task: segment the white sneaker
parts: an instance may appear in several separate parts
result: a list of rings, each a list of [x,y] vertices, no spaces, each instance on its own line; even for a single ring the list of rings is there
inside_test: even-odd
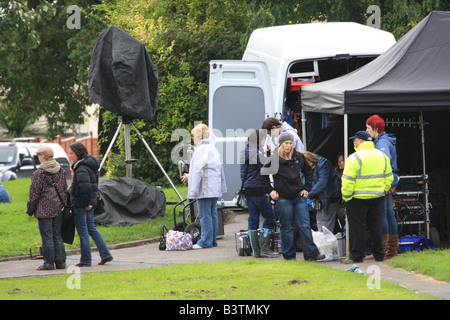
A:
[[[192,249],[203,249],[203,247],[197,244],[194,244],[192,247]]]

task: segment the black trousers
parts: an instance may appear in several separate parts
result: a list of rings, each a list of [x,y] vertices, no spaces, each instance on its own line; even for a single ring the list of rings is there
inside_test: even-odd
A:
[[[382,198],[366,199],[356,199],[354,198],[347,202],[346,211],[348,219],[350,236],[349,240],[350,246],[350,258],[356,262],[362,262],[364,255],[364,251],[368,236],[367,231],[369,231],[370,239],[372,243],[372,252],[376,260],[380,261],[383,260],[385,254],[382,247],[382,223],[381,202]]]

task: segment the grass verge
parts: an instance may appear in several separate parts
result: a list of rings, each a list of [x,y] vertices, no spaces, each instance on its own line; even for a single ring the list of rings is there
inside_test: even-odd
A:
[[[40,251],[36,246],[41,245],[41,240],[39,232],[37,219],[29,217],[26,213],[26,204],[29,198],[29,188],[31,183],[31,179],[27,178],[10,181],[3,183],[12,196],[13,203],[9,204],[0,204],[0,257],[11,257],[15,256],[28,255],[31,249],[32,254],[36,254]],[[159,235],[160,231],[160,225],[164,224],[170,229],[173,225],[173,205],[166,205],[166,215],[144,223],[141,223],[130,226],[98,226],[98,229],[104,238],[107,244],[112,244],[130,241],[146,239]],[[175,192],[171,187],[163,190],[168,202],[177,202],[179,199]],[[66,245],[67,250],[75,249],[79,248],[79,238],[76,234],[73,245]],[[179,187],[178,190],[182,196],[187,194],[187,187]],[[94,247],[94,243],[91,239],[91,243]]]
[[[405,252],[397,256],[389,261],[389,266],[403,269],[430,276],[437,280],[444,281],[450,284],[450,250],[448,249],[443,250],[438,249],[434,250],[425,250],[420,252],[414,251]]]
[[[115,272],[81,274],[76,280],[72,274],[40,278],[36,277],[30,278],[0,280],[0,299],[13,300],[39,299],[54,300],[134,300],[138,299],[153,300],[300,300],[398,300],[437,299],[427,294],[418,294],[392,283],[382,282],[379,289],[369,289],[367,285],[368,277],[346,271],[330,269],[329,267],[302,261],[260,261],[251,259],[237,262],[213,263],[199,263],[184,265],[175,265],[139,270]],[[75,285],[78,280],[79,289],[68,289]]]

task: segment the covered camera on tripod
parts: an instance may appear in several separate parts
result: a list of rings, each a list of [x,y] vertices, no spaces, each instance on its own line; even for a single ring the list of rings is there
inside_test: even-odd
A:
[[[144,44],[116,26],[111,26],[100,34],[95,44],[90,64],[89,81],[89,95],[92,102],[97,103],[113,113],[128,119],[144,119],[151,123],[156,112],[159,98],[158,71],[152,63]]]

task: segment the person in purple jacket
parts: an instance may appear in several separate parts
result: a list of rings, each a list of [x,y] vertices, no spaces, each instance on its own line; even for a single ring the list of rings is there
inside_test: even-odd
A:
[[[40,234],[42,239],[43,265],[37,267],[37,270],[51,270],[55,269],[55,264],[57,269],[66,269],[66,254],[64,244],[61,233],[63,219],[62,214],[62,209],[67,203],[68,198],[67,193],[67,184],[64,170],[60,165],[53,157],[53,150],[49,146],[44,146],[37,151],[40,163],[39,169],[34,172],[31,177],[30,195],[27,204],[27,213],[30,217],[33,215],[37,218]],[[55,183],[64,203],[62,203],[54,186]]]
[[[387,258],[397,255],[398,239],[398,226],[395,215],[393,205],[393,193],[399,180],[398,174],[396,145],[397,141],[396,137],[392,134],[385,133],[385,122],[379,115],[373,115],[366,120],[366,130],[371,136],[374,142],[375,148],[386,154],[390,161],[394,178],[391,188],[386,194],[382,203],[382,220],[383,244]]]

